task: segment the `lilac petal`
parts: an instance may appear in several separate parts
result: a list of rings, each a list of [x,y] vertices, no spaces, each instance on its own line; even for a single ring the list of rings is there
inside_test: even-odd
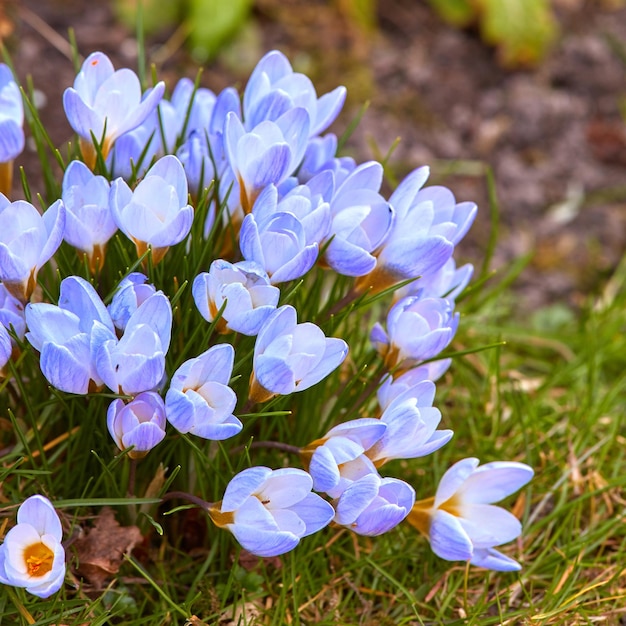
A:
[[[403,180],[398,186],[390,198],[389,201],[396,211],[399,217],[404,217],[411,206],[416,196],[430,175],[430,171],[428,166],[424,166],[415,170],[408,175]]]
[[[348,345],[344,340],[337,338],[326,338],[324,354],[318,364],[309,371],[297,384],[297,389],[300,391],[306,389],[315,384],[323,379],[338,367],[344,360],[348,353]]]
[[[476,548],[470,562],[476,566],[492,570],[505,572],[518,571],[521,569],[521,565],[516,561],[492,548],[483,549]]]
[[[376,267],[376,258],[370,254],[364,249],[351,243],[346,240],[335,237],[330,242],[325,251],[324,255],[327,263],[340,274],[355,277],[367,275]]]
[[[320,446],[314,452],[311,458],[308,470],[313,478],[313,488],[317,491],[326,492],[334,488],[339,484],[340,474],[336,461],[333,454],[329,448],[325,446]]]
[[[285,143],[271,145],[261,154],[255,158],[251,158],[246,167],[245,176],[246,183],[254,190],[258,190],[263,188],[271,183],[277,183],[283,180],[290,173],[292,152],[290,146]]]
[[[272,557],[280,555],[289,551],[296,547],[300,538],[290,532],[280,531],[264,531],[255,526],[243,526],[234,524],[229,526],[229,529],[233,534],[239,543],[248,551],[258,556],[265,557]]]
[[[471,502],[476,504],[497,502],[518,490],[532,479],[534,473],[531,467],[521,463],[511,462],[491,462],[478,467],[467,479],[461,488],[464,501]]]
[[[304,533],[300,536],[307,536],[320,530],[328,525],[332,520],[335,514],[333,506],[318,495],[313,493],[309,493],[300,501],[290,507],[302,520],[305,525]]]
[[[165,436],[165,431],[153,422],[143,422],[131,431],[124,434],[122,438],[122,442],[125,448],[134,446],[135,451],[141,452],[150,450],[163,440]]]
[[[351,484],[342,494],[335,506],[336,510],[335,520],[338,524],[345,525],[352,525],[363,512],[371,503],[378,494],[381,478],[376,474],[368,474]]]
[[[104,129],[104,121],[102,117],[82,100],[82,98],[74,88],[67,88],[63,95],[63,106],[69,123],[73,130],[82,138],[90,142],[92,132],[98,142],[101,140]]]
[[[66,213],[64,203],[59,199],[48,208],[43,214],[42,219],[47,232],[47,239],[43,248],[39,254],[37,268],[38,269],[48,261],[56,251],[62,242],[65,225]]]
[[[222,512],[228,512],[238,510],[244,502],[263,485],[272,472],[270,468],[259,466],[246,469],[239,473],[231,480],[226,489],[224,495],[221,508]]]
[[[485,548],[503,544],[513,540],[521,534],[522,529],[520,521],[510,512],[498,506],[486,504],[469,504],[463,503],[461,523],[465,531],[471,538],[474,545],[480,548]]]
[[[62,539],[62,527],[58,516],[54,508],[48,499],[40,495],[35,495],[26,499],[19,508],[17,516],[17,524],[28,523],[41,535],[50,535],[60,542]]]
[[[40,356],[40,367],[44,375],[51,385],[58,389],[69,393],[86,394],[88,390],[90,375],[90,353],[87,336],[83,335],[64,345],[59,345],[49,342],[44,344]]]
[[[286,364],[284,358],[276,357],[264,354],[258,356],[254,364],[254,373],[259,383],[267,390],[277,394],[286,395],[296,390],[296,383],[292,369]]]
[[[479,459],[470,457],[457,462],[445,472],[439,483],[435,497],[434,506],[437,507],[451,498],[460,489],[463,484],[479,465]]]
[[[429,534],[431,547],[437,556],[446,560],[460,560],[467,561],[473,556],[473,546],[471,541],[461,524],[460,519],[443,510],[436,510],[432,517]]]
[[[310,132],[311,136],[319,134],[328,128],[335,120],[342,108],[346,99],[347,91],[345,87],[339,86],[332,91],[320,97],[317,102],[316,118]]]
[[[290,260],[285,263],[271,275],[271,284],[274,285],[296,279],[305,275],[313,266],[317,259],[319,250],[316,242],[305,247],[295,256]]]
[[[0,120],[0,163],[3,163],[14,160],[23,150],[25,141],[24,132],[21,126],[11,119]]]

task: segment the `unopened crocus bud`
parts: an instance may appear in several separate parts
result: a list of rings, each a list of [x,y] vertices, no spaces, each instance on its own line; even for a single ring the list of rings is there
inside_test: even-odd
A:
[[[59,517],[48,499],[40,495],[34,495],[25,500],[18,510],[17,517],[17,525],[10,529],[0,547],[0,583],[23,588],[30,593],[41,598],[46,598],[59,590],[63,583],[66,569],[65,560],[65,551],[62,544],[62,529]]]
[[[62,242],[66,216],[64,204],[61,200],[57,200],[41,215],[33,205],[25,201],[11,202],[0,192],[0,280],[11,294],[24,304],[28,301],[35,287],[39,270],[54,254]]]
[[[193,208],[187,203],[188,195],[188,185],[183,166],[174,155],[166,155],[153,165],[135,189],[131,190],[123,179],[119,178],[112,183],[110,200],[113,217],[118,226],[135,244],[138,256],[143,255],[149,246],[152,250],[152,258],[155,265],[163,258],[169,247],[182,241],[190,231],[194,215]]]
[[[149,451],[162,441],[165,436],[166,419],[164,402],[160,395],[154,392],[146,392],[139,394],[126,405],[122,399],[115,399],[109,406],[107,413],[107,423],[108,429],[117,446],[122,450],[132,447],[129,456],[136,459],[144,457]]]
[[[21,94],[18,85],[14,79],[10,69],[6,64],[0,63],[0,193],[7,194],[11,193],[13,167],[13,160],[23,151],[25,140],[23,129],[23,107]]]

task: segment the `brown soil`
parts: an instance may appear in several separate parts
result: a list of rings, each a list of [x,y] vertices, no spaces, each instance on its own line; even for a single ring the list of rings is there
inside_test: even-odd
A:
[[[626,7],[615,8],[596,0],[560,0],[556,3],[562,36],[544,62],[536,69],[510,71],[499,67],[496,53],[481,42],[476,32],[456,30],[443,23],[424,0],[379,0],[377,31],[366,34],[339,12],[340,2],[301,0],[257,0],[253,19],[215,61],[205,66],[202,83],[216,91],[233,82],[241,88],[253,66],[265,51],[277,47],[288,55],[296,69],[310,74],[321,94],[342,83],[349,88],[349,100],[335,130],[341,132],[366,98],[372,103],[346,148],[359,160],[383,158],[397,137],[402,139],[388,162],[400,177],[418,165],[432,164],[433,180],[444,181],[461,200],[475,199],[481,207],[479,219],[459,252],[479,263],[489,234],[489,216],[484,169],[489,165],[495,173],[502,226],[494,265],[504,269],[514,258],[533,251],[533,258],[517,284],[521,307],[527,310],[558,301],[578,305],[587,293],[594,292],[621,259],[626,241],[626,126],[622,115],[625,105]],[[134,34],[114,20],[109,2],[78,0],[25,0],[0,4],[0,31],[12,30],[8,41],[18,77],[23,81],[30,73],[41,100],[41,115],[55,143],[60,145],[72,136],[61,105],[62,91],[74,81],[74,70],[66,44],[68,28],[72,26],[82,55],[98,49],[110,55],[116,67],[137,67]],[[197,66],[186,51],[177,48],[177,33],[173,28],[149,40],[148,52],[157,62],[159,75],[171,89],[180,75],[194,76]],[[18,161],[30,173],[36,171],[36,156],[31,146]]]

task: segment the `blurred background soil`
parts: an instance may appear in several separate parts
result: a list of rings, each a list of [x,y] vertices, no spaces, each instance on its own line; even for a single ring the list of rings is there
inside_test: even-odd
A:
[[[398,137],[400,141],[388,161],[396,179],[422,164],[432,165],[432,180],[448,185],[460,200],[478,201],[481,214],[457,256],[480,263],[490,235],[490,215],[485,171],[488,165],[494,171],[501,225],[494,267],[504,269],[521,255],[533,255],[517,283],[520,309],[527,312],[559,301],[575,307],[590,293],[596,292],[623,256],[626,240],[626,5],[613,1],[558,0],[554,3],[561,34],[546,57],[537,67],[511,70],[500,66],[497,51],[482,42],[476,29],[458,29],[444,23],[425,0],[379,0],[374,29],[365,29],[345,17],[338,0],[256,0],[251,19],[213,62],[205,63],[201,83],[217,92],[231,83],[242,89],[252,68],[264,52],[277,47],[289,57],[295,69],[311,76],[320,95],[340,84],[348,86],[348,102],[333,130],[341,134],[367,99],[370,105],[345,149],[360,161],[384,158]],[[105,0],[0,0],[0,33],[10,52],[20,82],[32,75],[42,119],[57,146],[72,138],[62,109],[62,92],[75,78],[67,31],[73,28],[80,53],[85,56],[96,49],[108,53],[116,67],[138,67],[135,33],[115,20],[111,4]],[[184,32],[174,25],[147,39],[147,55],[171,90],[180,76],[195,77],[198,63],[183,45]],[[37,158],[32,145],[19,159],[36,190]]]

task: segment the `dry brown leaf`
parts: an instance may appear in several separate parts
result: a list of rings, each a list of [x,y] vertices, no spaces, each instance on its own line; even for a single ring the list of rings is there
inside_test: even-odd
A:
[[[84,535],[75,541],[74,545],[79,563],[76,574],[83,576],[97,589],[102,588],[106,580],[118,572],[122,562],[124,554],[128,553],[143,539],[138,526],[120,526],[116,520],[112,509],[105,507],[95,521],[94,527],[86,531]]]

